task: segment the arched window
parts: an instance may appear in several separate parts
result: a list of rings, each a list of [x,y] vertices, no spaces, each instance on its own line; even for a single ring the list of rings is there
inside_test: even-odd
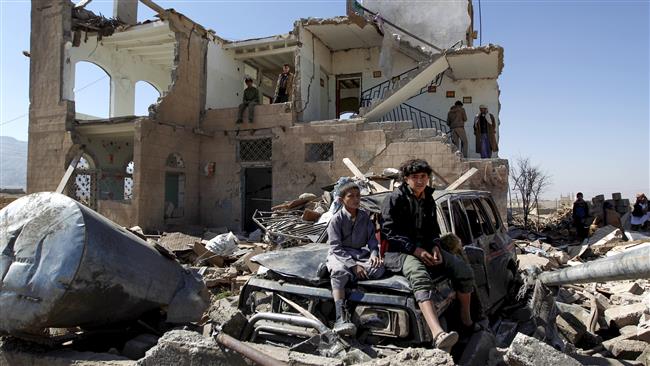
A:
[[[85,61],[76,62],[75,69],[75,81],[74,94],[76,117],[78,119],[83,119],[87,120],[108,118],[110,106],[110,76],[104,69],[93,63]]]
[[[95,163],[89,155],[83,154],[80,159],[75,168],[74,180],[69,189],[68,194],[80,202],[90,207],[94,207],[96,182],[95,175]]]
[[[133,182],[134,163],[135,162],[131,161],[126,165],[125,171],[124,186],[124,200],[132,200],[133,196]]]
[[[135,85],[135,115],[140,116],[149,116],[149,109],[150,105],[155,104],[161,95],[160,91],[157,90],[153,85],[146,81],[140,80]]]

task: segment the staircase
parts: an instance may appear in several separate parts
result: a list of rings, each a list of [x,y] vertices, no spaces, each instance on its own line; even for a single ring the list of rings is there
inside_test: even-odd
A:
[[[442,75],[449,67],[445,54],[440,54],[436,59],[431,62],[422,64],[363,92],[361,96],[361,102],[360,115],[370,121],[378,121],[383,120],[384,116],[398,108],[403,103],[409,99],[425,92],[430,85],[438,85],[442,79]],[[405,109],[413,108],[409,106]]]

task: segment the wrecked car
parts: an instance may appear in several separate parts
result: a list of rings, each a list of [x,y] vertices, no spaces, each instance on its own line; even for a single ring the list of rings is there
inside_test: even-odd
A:
[[[239,307],[250,319],[241,336],[248,341],[280,343],[306,351],[303,346],[311,338],[322,336],[323,324],[331,327],[335,319],[333,302],[325,263],[328,250],[326,232],[322,232],[316,243],[262,254],[253,258],[263,269],[243,286],[239,299]],[[465,190],[436,190],[434,193],[442,235],[453,233],[461,238],[465,252],[474,271],[477,289],[474,294],[473,315],[493,315],[513,291],[517,270],[515,250],[494,202],[488,192]],[[347,298],[353,321],[358,328],[357,339],[366,344],[381,344],[408,345],[431,343],[431,336],[406,278],[399,274],[389,273],[379,280],[362,280],[348,290]],[[451,305],[456,297],[448,278],[434,278],[436,290],[434,302],[443,322],[454,323],[454,317]],[[390,192],[362,196],[362,207],[378,217],[383,200],[389,196]],[[310,319],[297,312],[291,302],[298,304],[317,319]]]

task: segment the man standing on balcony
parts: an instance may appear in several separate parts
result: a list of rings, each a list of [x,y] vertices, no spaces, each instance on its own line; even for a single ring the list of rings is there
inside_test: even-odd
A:
[[[458,100],[455,104],[451,107],[447,117],[447,122],[451,130],[453,143],[461,149],[464,157],[468,157],[468,142],[465,130],[465,123],[467,120],[467,115],[462,102]],[[458,144],[462,141],[462,146]]]
[[[474,120],[474,130],[476,146],[476,151],[480,154],[481,158],[491,158],[493,152],[498,152],[498,147],[496,139],[496,121],[494,115],[488,112],[488,108],[484,105],[479,105],[480,112],[476,116]]]
[[[257,88],[253,86],[253,79],[248,76],[245,79],[246,88],[243,93],[243,102],[239,105],[238,116],[236,123],[243,123],[243,114],[245,109],[248,109],[248,119],[249,123],[253,123],[254,117],[254,110],[255,106],[259,104],[259,92]]]
[[[290,71],[290,64],[283,64],[283,73],[279,74],[276,86],[274,99],[274,103],[284,103],[289,101],[291,94],[293,88],[294,76]]]

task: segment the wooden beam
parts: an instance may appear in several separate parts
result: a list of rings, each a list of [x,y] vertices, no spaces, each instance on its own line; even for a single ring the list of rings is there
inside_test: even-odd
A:
[[[83,153],[83,151],[80,147],[76,154],[72,160],[60,182],[55,192],[62,194],[78,163]]]
[[[373,181],[368,179],[356,166],[349,158],[343,158],[343,162],[353,174],[355,177],[364,181],[368,181],[372,188],[378,193],[389,191],[388,189]]]
[[[445,189],[448,190],[454,190],[464,183],[470,178],[479,170],[473,167],[471,169],[466,172],[453,182]]]

